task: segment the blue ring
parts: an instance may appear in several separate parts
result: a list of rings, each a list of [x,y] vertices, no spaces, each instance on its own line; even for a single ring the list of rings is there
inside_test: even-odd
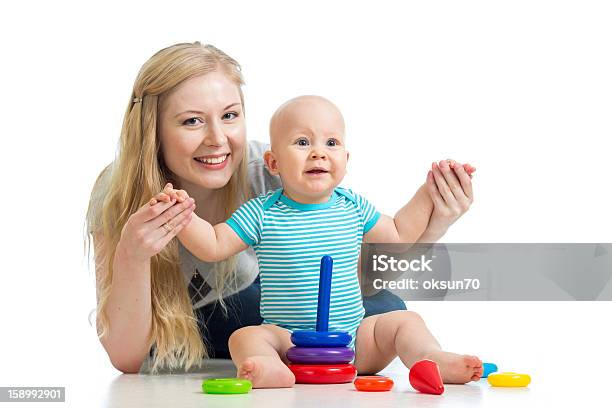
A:
[[[487,378],[489,374],[493,373],[498,371],[498,366],[492,363],[483,363],[483,373],[481,377],[482,378]]]
[[[291,340],[296,346],[303,347],[347,347],[351,342],[352,338],[348,333],[339,331],[333,332],[302,331],[294,331],[291,336]]]

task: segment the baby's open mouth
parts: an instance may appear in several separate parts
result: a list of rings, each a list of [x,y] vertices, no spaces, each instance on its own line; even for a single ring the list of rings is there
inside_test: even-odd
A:
[[[306,173],[309,174],[317,174],[328,173],[328,171],[322,168],[312,168],[314,169],[307,170]]]

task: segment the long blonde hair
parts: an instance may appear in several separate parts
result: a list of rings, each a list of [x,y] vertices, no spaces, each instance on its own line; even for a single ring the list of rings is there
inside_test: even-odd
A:
[[[116,249],[123,228],[129,217],[162,189],[167,181],[173,181],[171,173],[164,163],[157,132],[158,120],[158,101],[185,80],[216,71],[222,72],[237,85],[243,107],[244,100],[241,88],[243,81],[239,64],[233,59],[215,47],[197,42],[177,44],[161,50],[151,57],[142,67],[136,79],[125,114],[121,132],[119,150],[113,166],[109,185],[100,213],[95,214],[92,199],[87,214],[87,220],[98,224],[104,238],[105,256],[102,261],[105,266],[97,275],[97,334],[101,338],[109,331],[109,323],[106,311],[113,275],[112,267]],[[186,286],[180,268],[177,239],[173,239],[159,254],[151,258],[152,331],[149,340],[149,348],[154,345],[155,349],[151,371],[155,372],[164,366],[171,369],[182,367],[186,370],[195,365],[199,365],[208,354],[201,337]],[[247,150],[245,145],[244,157],[239,167],[223,190],[226,215],[230,215],[248,197],[247,178]],[[217,293],[222,304],[222,295],[224,287],[235,282],[235,258],[218,265],[215,275]],[[88,234],[88,249],[91,242]]]

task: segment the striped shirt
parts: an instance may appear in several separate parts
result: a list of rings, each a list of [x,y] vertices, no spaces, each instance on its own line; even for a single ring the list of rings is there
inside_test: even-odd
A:
[[[380,215],[366,199],[348,189],[336,188],[328,202],[319,204],[304,204],[296,202],[282,194],[282,189],[258,196],[241,206],[226,223],[240,236],[244,242],[253,247],[258,259],[261,283],[261,313],[264,323],[273,324],[291,330],[315,330],[321,257],[328,255],[333,258],[333,266],[329,326],[329,331],[347,331],[353,338],[353,347],[357,328],[363,318],[364,312],[357,271],[360,246],[364,235],[376,224]]]

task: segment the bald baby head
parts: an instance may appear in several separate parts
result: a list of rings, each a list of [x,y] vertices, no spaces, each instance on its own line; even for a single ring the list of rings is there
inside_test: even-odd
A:
[[[293,133],[302,131],[307,132],[333,133],[338,137],[344,138],[345,126],[343,117],[339,109],[331,102],[323,97],[312,95],[304,95],[291,99],[280,106],[273,115],[270,122],[270,139],[272,150],[277,143],[284,138],[291,137]]]

